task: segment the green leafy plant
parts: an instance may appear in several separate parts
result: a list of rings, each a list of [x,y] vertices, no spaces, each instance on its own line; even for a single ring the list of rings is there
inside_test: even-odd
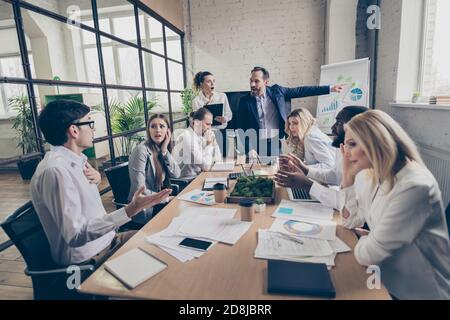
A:
[[[27,94],[21,94],[21,95],[9,98],[8,101],[8,105],[9,109],[16,113],[16,115],[13,120],[13,124],[12,128],[17,131],[18,135],[19,142],[16,146],[21,149],[23,155],[36,151],[36,144],[35,135],[33,127],[32,112],[29,104],[29,100]]]
[[[248,177],[241,177],[239,178],[233,191],[230,196],[243,197],[250,197],[248,198],[257,197],[255,198],[271,197],[274,184],[272,180],[267,178],[250,176]]]
[[[259,197],[255,199],[255,204],[260,205],[264,204],[265,203],[263,198]]]
[[[193,90],[192,88],[186,88],[181,92],[181,96],[183,108],[182,109],[185,114],[188,115],[193,111],[192,106],[192,102],[194,99],[198,94],[198,92]]]
[[[144,101],[142,97],[134,96],[124,103],[117,99],[112,99],[109,103],[112,132],[114,134],[131,131],[136,129],[143,128],[146,126],[145,120]],[[128,156],[134,147],[145,139],[144,137],[138,134],[133,134],[131,135],[119,137],[120,144],[119,148],[120,152],[119,156]],[[146,102],[148,111],[149,111],[158,105],[157,100],[150,100]],[[94,112],[104,112],[104,109],[102,105],[98,105],[92,108]]]

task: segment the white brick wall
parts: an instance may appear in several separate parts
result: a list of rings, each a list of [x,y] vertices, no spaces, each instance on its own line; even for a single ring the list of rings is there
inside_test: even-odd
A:
[[[326,0],[184,0],[185,17],[187,72],[189,82],[195,72],[207,70],[213,73],[217,79],[217,89],[221,91],[237,91],[248,90],[249,86],[248,82],[250,71],[257,64],[265,67],[271,72],[271,82],[286,86],[317,85],[320,77],[320,66],[324,63],[325,49]],[[294,101],[294,106],[306,106],[315,112],[317,97]]]

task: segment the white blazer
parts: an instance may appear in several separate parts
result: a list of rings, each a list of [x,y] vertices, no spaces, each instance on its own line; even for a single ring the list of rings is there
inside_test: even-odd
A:
[[[350,214],[348,219],[342,219],[343,225],[348,228],[360,227],[366,221],[371,230],[368,236],[361,237],[354,250],[355,257],[360,264],[365,266],[376,265],[380,267],[382,281],[392,295],[400,299],[450,299],[450,245],[445,215],[440,190],[434,177],[427,169],[414,162],[406,165],[396,176],[395,184],[391,192],[386,192],[386,184],[372,186],[368,169],[357,174],[354,185],[342,190],[344,197],[345,206]]]
[[[336,152],[332,146],[332,140],[320,130],[317,126],[313,126],[310,130],[305,137],[304,141],[305,155],[305,162],[310,168],[327,169],[333,169],[335,166],[335,154]]]

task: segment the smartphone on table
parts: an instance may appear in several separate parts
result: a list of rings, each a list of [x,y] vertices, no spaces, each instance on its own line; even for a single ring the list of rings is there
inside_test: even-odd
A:
[[[208,241],[195,239],[191,238],[185,238],[178,244],[179,246],[188,248],[201,251],[207,251],[208,249],[212,244],[212,242]]]

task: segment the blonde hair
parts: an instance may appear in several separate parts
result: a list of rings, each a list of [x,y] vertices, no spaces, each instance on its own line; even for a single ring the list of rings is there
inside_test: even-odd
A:
[[[350,132],[354,135],[357,142],[362,148],[372,165],[372,183],[375,185],[380,182],[388,181],[389,187],[388,192],[393,188],[395,181],[395,176],[401,168],[409,162],[414,161],[420,165],[425,167],[419,152],[415,144],[401,126],[385,112],[378,110],[370,110],[353,118],[347,125],[346,132]]]
[[[304,108],[300,108],[291,112],[287,118],[285,125],[285,131],[288,136],[286,140],[287,145],[293,148],[293,152],[297,155],[302,159],[304,158],[304,141],[306,136],[311,129],[315,124],[316,120],[308,110]],[[289,118],[297,118],[299,122],[299,130],[298,137],[294,137],[291,132],[289,128]]]

